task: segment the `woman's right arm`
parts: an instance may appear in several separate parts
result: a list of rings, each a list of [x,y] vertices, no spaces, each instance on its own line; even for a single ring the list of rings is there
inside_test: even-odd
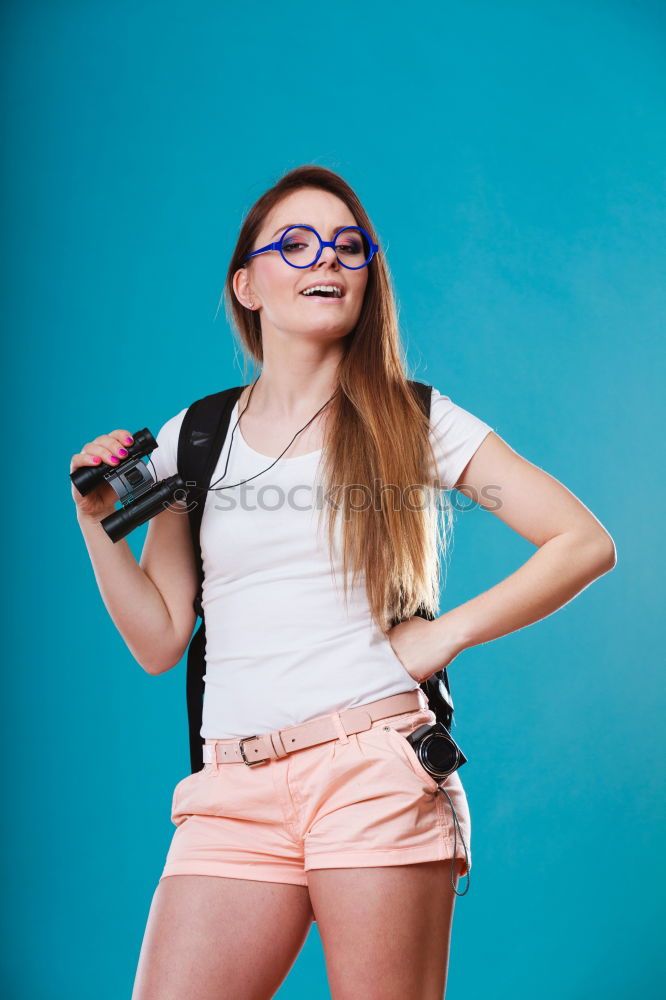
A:
[[[140,562],[136,560],[125,538],[113,543],[99,522],[115,510],[116,495],[107,482],[83,498],[72,483],[72,494],[77,510],[77,519],[86,544],[102,599],[113,621],[133,656],[148,674],[158,674],[170,669],[179,662],[189,642],[196,620],[193,603],[198,583],[187,514],[184,507],[164,510],[150,520]],[[72,457],[70,472],[82,465],[119,464],[111,459],[131,436],[128,431],[118,430],[108,435],[101,435]]]

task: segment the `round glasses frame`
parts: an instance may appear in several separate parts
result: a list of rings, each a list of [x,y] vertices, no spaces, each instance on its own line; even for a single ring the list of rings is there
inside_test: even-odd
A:
[[[313,227],[303,224],[289,227],[282,235],[279,241],[271,243],[264,247],[248,254],[244,263],[252,257],[270,251],[279,251],[282,258],[289,266],[301,269],[310,268],[317,263],[325,247],[330,247],[334,250],[337,259],[342,266],[348,269],[357,270],[368,265],[374,256],[379,250],[379,246],[372,240],[370,236],[361,226],[350,226],[344,227],[336,233],[334,241],[330,242],[322,240],[320,235]],[[297,265],[288,260],[284,254],[282,248],[285,237],[294,229],[308,229],[316,235],[320,245],[314,260],[307,265]],[[367,240],[370,250],[370,254],[366,262],[358,267],[351,267],[342,261],[335,250],[335,241],[342,232],[350,229],[361,231]]]

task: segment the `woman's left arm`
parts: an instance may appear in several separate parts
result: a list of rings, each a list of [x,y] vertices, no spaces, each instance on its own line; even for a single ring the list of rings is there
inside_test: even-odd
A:
[[[481,443],[455,485],[459,492],[481,505],[523,537],[537,546],[537,551],[513,573],[488,590],[430,622],[417,616],[390,629],[388,636],[396,653],[408,672],[420,683],[450,663],[462,650],[503,636],[540,620],[566,604],[593,581],[613,568],[617,561],[613,539],[587,507],[556,479],[518,454],[493,431]]]

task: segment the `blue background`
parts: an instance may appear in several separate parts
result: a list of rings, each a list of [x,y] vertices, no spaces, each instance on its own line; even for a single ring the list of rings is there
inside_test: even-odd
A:
[[[158,678],[147,676],[129,652],[102,604],[75,516],[68,477],[70,457],[95,436],[116,427],[158,427],[199,396],[243,381],[242,362],[218,301],[242,217],[259,195],[288,169],[311,162],[338,170],[356,189],[374,222],[393,275],[412,372],[490,423],[514,449],[558,478],[592,510],[616,541],[619,565],[558,612],[529,628],[460,655],[450,670],[473,824],[471,891],[456,902],[447,1000],[656,997],[662,970],[664,688],[661,602],[663,461],[665,13],[657,2],[425,3],[412,10],[368,0],[361,5],[77,2],[20,2],[3,7],[3,303],[6,322],[4,412],[6,613],[3,848],[5,918],[2,985],[6,996],[43,1000],[129,997],[148,909],[173,830],[168,817],[173,785],[189,771],[184,664]],[[466,600],[513,572],[534,549],[485,511],[456,514],[456,538],[441,611]],[[316,924],[280,993],[280,1000],[329,996]],[[146,526],[128,538],[138,559]]]

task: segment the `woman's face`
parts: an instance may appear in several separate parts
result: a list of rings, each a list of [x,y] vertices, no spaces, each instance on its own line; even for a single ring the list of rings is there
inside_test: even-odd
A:
[[[234,277],[234,289],[241,302],[248,307],[252,301],[261,318],[262,338],[272,333],[332,340],[346,336],[355,326],[358,320],[368,279],[368,268],[350,269],[340,264],[332,247],[325,247],[316,263],[309,267],[298,268],[288,265],[277,250],[253,257]],[[336,232],[345,226],[354,226],[358,223],[344,202],[329,192],[314,188],[303,188],[284,197],[268,215],[252,246],[254,250],[278,241],[286,229],[295,224],[305,224],[314,228],[324,240],[332,241]],[[327,298],[303,295],[301,291],[313,284],[337,283],[342,289],[342,298]]]

